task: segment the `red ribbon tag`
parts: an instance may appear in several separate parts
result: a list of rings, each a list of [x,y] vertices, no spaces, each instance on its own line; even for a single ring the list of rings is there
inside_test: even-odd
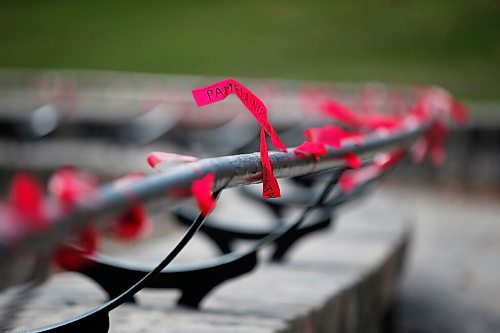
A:
[[[47,227],[48,220],[45,215],[44,204],[44,194],[42,189],[38,182],[27,173],[17,173],[11,185],[10,196],[10,201],[19,220],[31,231],[40,231]]]
[[[267,108],[262,101],[242,84],[233,79],[227,79],[205,88],[197,89],[192,91],[193,96],[198,107],[203,106],[221,101],[231,94],[235,94],[246,108],[247,108],[261,126],[260,143],[260,153],[263,170],[263,198],[271,198],[280,197],[280,191],[278,183],[273,173],[272,166],[269,157],[267,143],[265,136],[266,132],[270,136],[272,145],[284,152],[287,152],[286,146],[282,142],[278,135],[268,120],[268,115]]]
[[[342,123],[355,128],[360,127],[361,123],[359,118],[357,114],[352,111],[351,109],[344,106],[334,101],[329,101],[320,106],[324,114]]]
[[[348,152],[344,155],[344,159],[346,163],[349,167],[353,169],[357,169],[361,168],[362,162],[362,161],[359,156],[352,152]]]
[[[462,104],[456,100],[452,100],[451,111],[451,115],[457,124],[461,125],[465,125],[469,123],[470,120],[467,108]]]
[[[156,168],[158,164],[165,163],[170,163],[174,164],[181,163],[186,163],[197,162],[198,158],[191,156],[177,154],[173,153],[159,152],[153,152],[147,155],[147,162],[151,168],[157,171],[160,171]]]
[[[73,207],[85,199],[96,193],[98,188],[98,182],[96,178],[93,174],[87,172],[76,170],[75,168],[67,166],[59,169],[51,176],[48,183],[49,193],[53,195],[58,201],[61,206],[62,211],[65,213],[69,212]]]
[[[447,128],[441,120],[436,119],[432,124],[425,138],[427,140],[430,151],[430,159],[432,163],[436,166],[442,165],[445,160],[445,156],[444,141],[448,134]]]
[[[128,241],[134,241],[143,237],[151,231],[151,225],[148,219],[143,205],[138,202],[134,202],[129,209],[122,213],[111,227],[110,226],[109,232],[111,235],[121,240]]]
[[[405,150],[402,149],[389,153],[378,154],[375,158],[373,164],[358,170],[349,170],[344,172],[339,180],[341,190],[345,193],[350,193],[359,186],[382,173],[396,166],[401,159],[405,156]]]
[[[366,130],[387,129],[391,130],[400,127],[404,119],[398,115],[386,114],[380,114],[372,112],[361,115],[359,115],[350,109],[334,101],[329,101],[322,105],[322,110],[325,115],[339,122],[354,128]]]
[[[134,241],[148,234],[152,228],[144,207],[141,202],[137,199],[133,193],[125,192],[123,193],[127,196],[131,202],[129,208],[120,214],[107,231],[112,236],[125,241]],[[120,191],[125,191],[128,185],[144,178],[144,174],[140,173],[131,173],[114,181],[112,185],[116,189]]]
[[[363,140],[361,134],[354,132],[349,132],[337,127],[331,125],[327,125],[321,128],[309,128],[304,133],[305,137],[309,140],[311,144],[323,144],[338,149],[342,148],[342,144],[348,141],[350,141],[355,144],[360,144]],[[344,156],[345,161],[348,166],[354,169],[360,168],[362,163],[361,159],[355,154],[352,152],[347,152]],[[319,155],[313,155],[318,159]],[[302,146],[298,148],[304,149]],[[308,149],[314,149],[312,147]]]
[[[194,197],[203,216],[207,216],[215,207],[216,202],[212,194],[212,190],[214,183],[215,179],[215,175],[210,173],[200,179],[193,182],[191,188],[192,193]]]
[[[317,160],[322,156],[323,156],[327,155],[327,151],[325,145],[321,143],[317,143],[311,142],[306,141],[295,149],[294,152],[297,156],[302,157],[307,157],[308,155],[312,155]]]
[[[57,265],[63,269],[70,271],[78,270],[91,264],[93,262],[87,257],[94,254],[99,249],[99,234],[96,227],[91,224],[78,234],[74,243],[77,247],[71,245],[61,244],[55,251],[54,256],[54,260]]]
[[[350,141],[357,144],[362,143],[363,139],[360,133],[344,131],[343,129],[330,125],[326,125],[320,128],[310,128],[305,130],[304,134],[308,141],[316,143],[321,143],[334,148],[339,149],[342,147],[342,143],[345,143],[346,141]]]
[[[339,180],[339,184],[341,189],[344,193],[350,193],[362,184],[366,183],[366,182],[380,174],[380,170],[377,166],[371,165],[370,166],[363,168],[359,170],[349,170],[344,172]]]

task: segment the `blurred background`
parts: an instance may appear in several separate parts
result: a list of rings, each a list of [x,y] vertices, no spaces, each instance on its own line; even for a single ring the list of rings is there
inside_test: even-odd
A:
[[[479,100],[494,100],[499,98],[500,46],[498,35],[500,28],[500,3],[494,0],[462,1],[443,0],[439,1],[295,1],[219,1],[215,3],[204,1],[130,1],[125,4],[120,1],[15,1],[3,0],[0,5],[0,67],[80,68],[147,72],[195,74],[337,81],[381,81],[394,83],[433,84],[441,85],[460,98]]]
[[[377,81],[396,84],[437,85],[444,87],[469,107],[472,121],[468,128],[452,132],[448,147],[449,157],[443,168],[436,170],[427,165],[407,168],[382,189],[392,203],[405,208],[416,221],[414,245],[401,293],[400,332],[500,332],[500,272],[498,266],[500,255],[500,210],[499,206],[500,180],[500,2],[495,0],[383,1],[178,1],[18,1],[2,0],[0,4],[0,69],[75,69],[238,77],[292,79],[334,82],[362,82]],[[52,114],[44,109],[42,116]]]

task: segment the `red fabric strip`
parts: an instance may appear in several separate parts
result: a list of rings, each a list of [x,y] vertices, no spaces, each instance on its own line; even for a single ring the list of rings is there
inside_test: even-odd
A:
[[[161,152],[153,152],[147,155],[147,162],[151,168],[156,169],[154,170],[160,171],[155,167],[162,163],[184,163],[197,162],[198,158],[190,156],[171,153]]]
[[[95,176],[91,173],[77,170],[72,167],[62,167],[55,172],[51,177],[48,184],[49,193],[55,196],[61,206],[63,212],[66,213],[83,200],[88,197],[96,193],[98,186],[98,182]]]
[[[329,101],[322,105],[322,111],[325,115],[330,117],[344,124],[348,125],[352,127],[360,127],[361,122],[357,114],[350,109],[334,101]]]
[[[264,129],[261,129],[260,136],[260,148],[261,158],[263,169],[263,177],[262,175],[263,183],[263,198],[277,198],[281,196],[279,185],[273,173],[271,162],[269,158],[268,150],[267,146],[267,142]]]
[[[193,96],[198,107],[221,101],[231,94],[235,94],[244,105],[259,123],[261,127],[260,140],[260,153],[262,164],[263,198],[269,198],[280,197],[280,192],[278,183],[274,175],[271,162],[269,157],[266,139],[265,135],[266,133],[270,136],[272,145],[284,152],[288,151],[278,135],[268,120],[268,113],[267,108],[259,98],[244,86],[240,83],[233,79],[227,79],[205,88],[197,89],[192,91]]]
[[[344,159],[346,163],[349,167],[353,169],[357,169],[361,168],[362,162],[362,161],[355,153],[351,152],[347,152],[344,157]]]
[[[92,262],[87,257],[93,255],[99,248],[99,235],[96,227],[92,225],[79,233],[76,240],[74,243],[77,246],[68,245],[64,244],[59,246],[54,253],[54,262],[60,267],[66,270],[73,271],[89,265]]]
[[[322,156],[326,156],[327,152],[325,145],[321,143],[315,143],[306,141],[295,149],[294,152],[297,156],[302,157],[307,157],[308,155],[312,155],[317,160]]]
[[[342,147],[342,143],[348,140],[354,143],[362,143],[362,138],[361,133],[344,131],[343,129],[330,125],[326,125],[320,128],[310,128],[305,130],[304,134],[308,141],[315,143],[321,143],[334,148],[339,149]]]
[[[128,197],[131,202],[131,204],[128,209],[121,213],[107,231],[112,236],[121,240],[128,241],[134,241],[143,237],[150,232],[152,228],[143,205],[135,196],[132,192],[125,191],[128,185],[144,178],[144,174],[140,173],[131,173],[118,179],[113,182],[113,187],[120,191],[124,191],[124,194]]]
[[[196,201],[201,212],[206,217],[215,207],[216,202],[212,195],[212,191],[215,179],[215,175],[210,173],[200,179],[193,182],[191,188],[192,193]]]
[[[10,194],[10,202],[14,209],[16,215],[20,222],[24,223],[26,227],[32,231],[42,231],[47,225],[48,221],[46,218],[44,208],[44,196],[42,188],[37,181],[28,174],[21,172],[16,175],[11,185]]]

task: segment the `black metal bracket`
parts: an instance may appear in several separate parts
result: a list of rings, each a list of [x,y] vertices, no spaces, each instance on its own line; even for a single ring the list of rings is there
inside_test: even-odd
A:
[[[259,228],[239,226],[237,223],[222,223],[213,217],[209,217],[200,229],[200,231],[207,235],[217,246],[221,253],[226,254],[234,251],[234,242],[238,240],[256,240],[264,238],[273,232],[277,225],[284,224],[284,222],[274,223],[272,226]],[[288,250],[299,240],[305,236],[312,233],[326,228],[330,226],[333,220],[329,209],[327,209],[318,210],[319,214],[312,216],[309,222],[305,223],[282,239],[277,240],[274,244],[274,250],[271,256],[271,261],[280,262],[284,261]],[[195,210],[184,207],[173,210],[172,214],[176,217],[176,221],[183,225],[189,225],[193,218],[197,214]]]
[[[147,281],[143,288],[150,289],[178,289],[182,292],[177,304],[193,308],[198,308],[201,301],[215,287],[226,281],[251,271],[257,264],[257,256],[256,251],[239,256],[231,255],[220,257],[203,264],[194,265],[184,268],[173,266],[160,272]],[[85,268],[78,269],[78,272],[92,279],[104,289],[111,299],[119,295],[131,285],[146,275],[152,268],[144,267],[123,262],[103,256],[90,258],[92,263]],[[135,302],[133,295],[127,302]]]

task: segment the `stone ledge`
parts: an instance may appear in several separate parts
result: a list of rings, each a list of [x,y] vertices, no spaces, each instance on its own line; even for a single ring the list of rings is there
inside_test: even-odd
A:
[[[399,217],[394,217],[392,212],[378,207],[367,207],[358,203],[342,216],[335,227],[309,237],[295,247],[287,264],[262,264],[252,273],[226,283],[212,292],[204,302],[200,311],[175,307],[175,301],[178,295],[176,291],[146,290],[138,295],[140,305],[124,305],[111,313],[111,332],[243,332],[248,333],[287,332],[378,332],[384,316],[392,305],[392,299],[404,259],[410,232],[407,224]],[[93,283],[75,274],[65,273],[53,276],[38,292],[38,296],[20,316],[16,331],[50,324],[82,313],[105,301],[105,295]],[[146,254],[136,251],[132,252],[139,258]],[[149,244],[148,252],[153,250],[156,246]]]

